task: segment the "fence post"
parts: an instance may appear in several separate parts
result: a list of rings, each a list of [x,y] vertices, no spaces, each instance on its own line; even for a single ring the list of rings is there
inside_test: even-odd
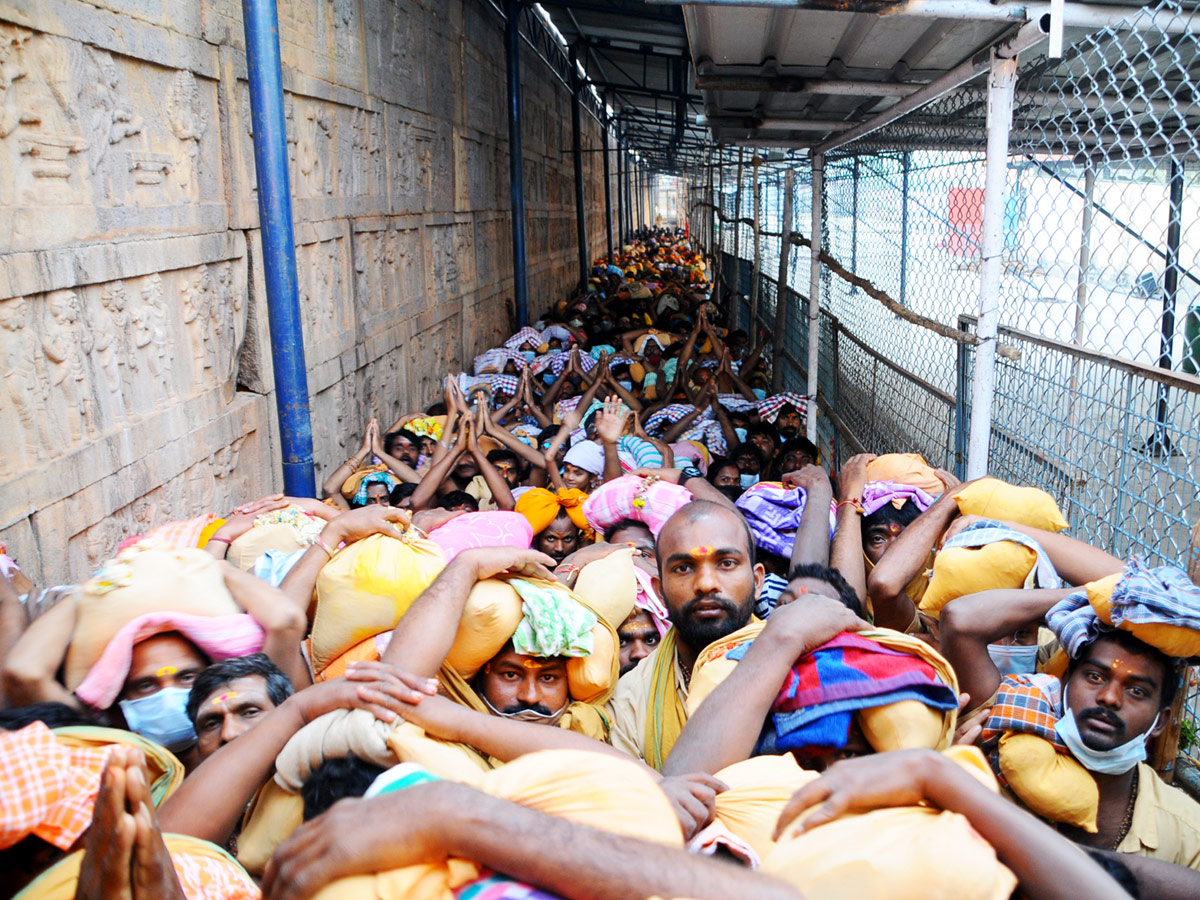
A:
[[[817,439],[817,410],[819,333],[820,277],[821,268],[820,255],[822,242],[824,155],[819,153],[813,155],[811,161],[812,177],[811,226],[810,230],[811,240],[810,272],[808,308],[807,388],[806,433],[807,439],[815,444]],[[789,186],[787,201],[790,205],[792,193]],[[786,272],[781,276],[781,281],[786,280]]]
[[[1172,347],[1175,335],[1175,320],[1180,264],[1181,228],[1184,182],[1183,164],[1173,156],[1170,162],[1167,243],[1167,256],[1163,282],[1163,309],[1161,321],[1161,345],[1158,367],[1168,370],[1172,368]],[[1171,456],[1172,448],[1167,431],[1169,388],[1165,383],[1159,383],[1154,434],[1147,443],[1147,449],[1156,455]]]
[[[851,272],[857,273],[858,239],[859,186],[859,157],[857,153],[853,158],[852,177],[852,211],[851,234],[851,259],[850,268]],[[851,294],[858,293],[858,285],[852,285],[850,289]]]
[[[901,211],[901,223],[900,278],[899,299],[900,305],[906,305],[908,256],[909,193],[910,183],[911,155],[910,151],[905,151],[902,156]]]
[[[751,306],[756,309],[760,306],[761,288],[761,217],[762,195],[760,176],[760,166],[763,160],[756,155],[752,160],[752,169],[754,181],[753,192],[754,211],[753,218],[753,258],[751,288]],[[780,303],[780,298],[777,294],[776,304]]]
[[[783,388],[784,336],[786,332],[788,295],[787,277],[791,243],[793,208],[792,194],[794,182],[794,172],[790,167],[785,173],[785,191],[781,229],[781,239],[778,274],[776,289],[776,304],[772,339],[776,361],[772,377],[772,391],[778,394]],[[809,401],[810,412],[806,414],[807,419],[816,421],[810,410],[816,401]],[[811,371],[808,380],[812,382]]]
[[[1007,194],[1007,160],[1017,66],[1016,57],[1002,58],[993,48],[988,83],[986,170],[982,234],[979,318],[977,328],[979,342],[976,347],[967,469],[968,480],[987,474],[995,373],[995,361],[999,312],[999,295],[1002,272],[1003,224]]]
[[[953,459],[954,473],[961,481],[966,478],[966,469],[967,417],[968,417],[967,396],[968,344],[958,343],[956,357],[955,424]],[[967,331],[969,327],[967,320],[961,315],[958,320],[958,330]]]
[[[1087,274],[1090,266],[1090,252],[1096,173],[1090,162],[1085,171],[1085,203],[1081,223],[1081,241],[1078,262],[1079,271],[1076,290],[1076,304],[1074,326],[1074,344],[1083,347],[1084,333],[1084,319],[1088,296]],[[1076,402],[1079,386],[1079,373],[1082,360],[1075,356],[1072,361],[1072,370],[1068,400],[1068,428],[1073,430],[1076,423]]]
[[[733,252],[735,268],[734,289],[736,293],[741,294],[741,273],[742,269],[740,253],[741,217],[742,184],[744,148],[739,146],[736,174],[736,181],[734,211],[734,237]],[[757,310],[751,306],[750,315],[751,323],[750,336],[752,345],[757,331]]]

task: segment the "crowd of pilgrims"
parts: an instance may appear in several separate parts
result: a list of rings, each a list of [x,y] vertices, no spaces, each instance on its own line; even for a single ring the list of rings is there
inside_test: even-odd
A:
[[[801,393],[772,393],[770,338],[731,327],[732,298],[715,289],[705,258],[678,231],[648,230],[594,267],[587,284],[444,381],[443,397],[388,424],[366,423],[359,449],[324,481],[324,500],[271,495],[129,536],[84,584],[48,589],[30,583],[16,561],[0,556],[0,894],[30,900],[309,898],[332,900],[883,898],[1200,898],[1200,806],[1153,768],[1171,768],[1162,737],[1177,727],[1200,643],[1200,591],[1180,568],[1116,558],[1069,529],[1054,496],[990,477],[964,483],[912,453],[849,456],[835,471],[805,434],[815,409]]]

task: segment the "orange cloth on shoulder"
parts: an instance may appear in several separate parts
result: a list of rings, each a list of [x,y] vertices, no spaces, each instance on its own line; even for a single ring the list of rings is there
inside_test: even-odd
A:
[[[566,489],[555,492],[544,488],[534,488],[522,494],[515,504],[515,511],[523,515],[529,520],[535,535],[546,529],[559,514],[560,510],[565,510],[573,523],[582,530],[589,528],[583,510],[583,503],[588,499],[588,493],[575,489]]]

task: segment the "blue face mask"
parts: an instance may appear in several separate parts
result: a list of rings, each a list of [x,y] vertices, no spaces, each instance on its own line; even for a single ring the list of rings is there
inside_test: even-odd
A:
[[[745,490],[759,482],[759,476],[756,474],[741,473],[739,477],[742,489]]]
[[[548,371],[542,374],[542,379],[547,386],[552,385],[558,377],[552,372]]]
[[[1033,674],[1036,670],[1038,645],[1020,645],[988,644],[987,652],[1002,676],[1022,674]]]
[[[759,388],[753,388],[752,391],[759,400],[762,400],[766,398],[766,393],[765,389]]]
[[[622,381],[617,382],[627,391],[632,391],[632,381]]]
[[[1149,735],[1157,726],[1159,719],[1158,715],[1148,730],[1123,744],[1108,750],[1094,750],[1084,743],[1079,731],[1074,712],[1067,706],[1065,686],[1063,692],[1063,708],[1065,712],[1056,724],[1055,730],[1074,758],[1088,770],[1096,773],[1118,775],[1127,772],[1146,758],[1146,743]]]
[[[198,739],[192,723],[185,712],[190,689],[177,687],[167,687],[149,696],[133,700],[122,700],[119,704],[127,724],[131,730],[159,744],[172,752],[187,748]]]
[[[747,440],[747,428],[736,427],[735,432],[737,436],[740,443],[745,443]]]
[[[537,355],[535,351],[531,350],[523,350],[521,352],[525,359],[527,363],[531,362],[535,359]]]

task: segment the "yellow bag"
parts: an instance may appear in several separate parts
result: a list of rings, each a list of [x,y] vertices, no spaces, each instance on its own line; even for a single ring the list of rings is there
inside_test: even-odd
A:
[[[446,564],[441,549],[431,541],[418,538],[401,539],[377,534],[343,548],[322,568],[316,584],[317,603],[310,644],[313,671],[318,672],[346,650],[366,639],[394,628],[413,601],[433,582]]]
[[[313,543],[311,538],[319,535],[325,524],[325,520],[305,513],[300,507],[290,506],[284,509],[265,514],[257,518],[254,526],[230,544],[225,559],[237,567],[246,570],[252,569],[258,558],[269,550],[275,550],[287,554],[306,548]]]
[[[478,582],[470,594],[452,646],[445,663],[466,681],[470,681],[487,662],[500,652],[516,630],[523,617],[521,597],[502,577]],[[577,702],[594,703],[614,688],[619,670],[618,640],[614,626],[597,613],[597,623],[593,630],[593,651],[589,656],[568,658],[566,665],[570,697]],[[522,576],[523,580],[542,586],[549,586],[590,609],[589,605],[573,592],[560,583]]]
[[[773,832],[783,809],[797,790],[819,777],[819,773],[801,768],[791,754],[752,757],[721,770],[713,776],[726,784],[728,789],[716,795],[716,816],[718,820],[753,848],[760,858],[765,858],[775,846]]]
[[[1057,532],[1067,529],[1070,525],[1063,516],[1055,500],[1046,492],[1034,487],[1019,487],[991,477],[976,481],[957,490],[953,496],[962,515],[977,515],[992,519],[1011,522],[1048,531]]]
[[[1015,875],[999,861],[993,848],[980,837],[963,815],[924,807],[897,807],[846,816],[797,835],[803,816],[794,821],[764,861],[763,872],[783,879],[812,900],[1008,900],[1017,883]],[[965,762],[959,754],[947,754],[996,791],[996,782],[983,768],[981,755],[976,762]]]
[[[1161,623],[1134,623],[1127,620],[1115,627],[1129,632],[1143,642],[1173,658],[1185,658],[1200,655],[1200,632],[1186,627]],[[1123,573],[1117,573],[1086,585],[1089,602],[1098,618],[1107,625],[1113,626],[1111,611],[1111,596]]]
[[[683,846],[681,827],[667,798],[644,767],[633,760],[624,760],[611,755],[572,750],[549,750],[526,755],[483,776],[478,787],[485,792],[535,810],[607,832],[676,848]],[[451,859],[435,863],[410,866],[371,876],[360,876],[335,882],[319,892],[314,900],[452,900],[455,890],[481,876],[480,868],[472,861]]]
[[[1052,743],[1036,735],[1023,733],[1008,733],[1000,736],[998,752],[1000,770],[1013,793],[1032,811],[1043,818],[1075,826],[1096,834],[1099,797],[1098,787],[1093,775],[1071,756],[1058,752]]]
[[[946,489],[944,484],[920,454],[891,453],[878,456],[866,465],[867,482],[889,481],[917,487],[936,497],[942,494]]]
[[[937,553],[928,585],[919,606],[920,612],[937,619],[946,604],[959,597],[987,590],[1021,588],[1036,564],[1038,555],[1029,547],[1010,541],[998,541],[976,548],[954,547],[941,550]]]
[[[615,628],[620,626],[632,610],[638,587],[634,571],[633,550],[629,548],[617,551],[604,558],[584,566],[579,572],[574,588],[574,593]]]
[[[149,613],[172,612],[206,616],[234,615],[243,612],[227,589],[217,561],[211,554],[199,549],[168,550],[151,540],[143,540],[123,550],[84,585],[77,606],[75,629],[66,654],[64,676],[66,688],[75,691],[117,632],[132,620]]]
[[[856,711],[855,716],[870,745],[878,752],[894,749],[925,748],[944,750],[950,746],[957,720],[958,710],[936,710],[911,700]],[[739,664],[725,655],[732,647],[729,640],[715,642],[700,653],[694,667],[686,707],[690,717],[703,701]],[[889,629],[878,628],[859,633],[861,637],[875,641],[885,648],[910,654],[931,665],[937,676],[958,696],[958,682],[954,670],[941,654],[920,639]],[[756,631],[749,626],[737,633],[740,637],[737,643],[755,639],[766,623],[758,623]]]

